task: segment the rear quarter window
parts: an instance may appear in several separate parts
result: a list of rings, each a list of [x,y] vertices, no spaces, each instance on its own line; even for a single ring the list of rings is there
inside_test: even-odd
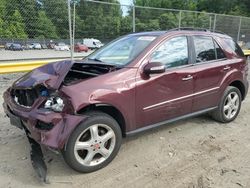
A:
[[[236,42],[235,42],[231,39],[224,39],[225,43],[227,44],[230,49],[231,50],[237,54],[238,56],[243,57],[244,57],[244,54],[242,50]]]
[[[226,57],[223,51],[217,43],[218,42],[214,41],[216,55],[216,59],[225,59]]]

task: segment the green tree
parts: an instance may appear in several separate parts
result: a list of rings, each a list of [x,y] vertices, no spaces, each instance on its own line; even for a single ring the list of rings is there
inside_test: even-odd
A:
[[[120,35],[125,35],[123,34],[131,33],[133,29],[132,26],[132,17],[128,15],[129,16],[125,16],[121,18],[121,22]]]
[[[10,22],[11,20],[12,22],[14,21],[12,17],[17,9],[22,18],[22,27],[23,27],[25,31],[25,35],[28,35],[29,38],[33,38],[36,30],[37,17],[36,2],[38,1],[32,0],[2,0],[0,1],[5,1],[5,8],[3,16],[4,21],[5,19],[6,24]],[[14,26],[7,25],[8,28],[11,28],[11,31],[8,32],[9,34],[14,32],[15,30],[19,30],[19,28],[16,29],[12,27]]]
[[[178,27],[179,19],[179,15],[178,13],[170,12],[169,13],[165,13],[160,16],[159,19],[160,28],[163,30],[165,30]]]
[[[80,18],[79,15],[76,14],[75,23],[75,38],[80,39],[83,37],[81,36],[85,36],[86,32],[86,30],[85,21]]]
[[[4,22],[0,17],[0,38],[5,38],[5,35],[4,30],[5,32],[4,27]]]
[[[6,37],[8,38],[21,39],[25,39],[27,38],[27,34],[25,32],[25,24],[23,23],[23,19],[19,11],[17,10],[16,9],[11,17],[11,18],[7,23],[6,34],[7,32]]]
[[[65,0],[42,0],[43,6],[47,16],[49,17],[56,28],[57,35],[61,38],[69,38],[68,23],[68,18],[67,5],[67,1]]]
[[[120,35],[121,25],[122,14],[121,7],[118,5],[99,4],[91,2],[81,1],[77,5],[76,9],[77,14],[82,21],[83,21],[85,25],[84,28],[85,32],[82,32],[83,35],[79,36],[77,36],[81,38],[90,37],[101,39],[111,39],[115,38]],[[109,0],[108,2],[118,3],[118,1],[114,0]]]
[[[134,3],[135,5],[151,7],[164,8],[174,9],[178,9],[195,10],[196,8],[196,4],[197,6],[196,0],[152,0],[154,1],[146,0],[135,0]]]
[[[6,4],[5,0],[1,0],[0,3],[0,18],[4,18],[3,17],[5,14],[6,7],[5,6],[5,2]]]
[[[10,39],[12,38],[12,34],[9,29],[9,25],[2,19],[0,17],[0,40],[1,38],[4,39]]]
[[[11,18],[14,13],[15,10],[18,10],[18,5],[17,0],[5,0],[5,3],[3,3],[4,7],[3,13],[5,13],[1,16],[3,16],[3,20],[7,21],[8,22]]]
[[[58,38],[57,34],[56,33],[56,29],[52,22],[47,16],[45,12],[46,11],[39,11],[38,16],[37,29],[35,33],[36,34],[35,37],[38,38],[54,39]]]
[[[23,20],[25,24],[25,30],[28,35],[29,38],[34,38],[36,34],[38,19],[37,1],[33,0],[17,0],[17,3],[18,9],[22,16]]]
[[[237,5],[239,1],[237,0],[229,0],[231,1],[225,0],[198,0],[197,3],[197,10],[200,11],[212,12],[217,13],[221,13],[225,14],[232,10],[234,6],[236,6]]]

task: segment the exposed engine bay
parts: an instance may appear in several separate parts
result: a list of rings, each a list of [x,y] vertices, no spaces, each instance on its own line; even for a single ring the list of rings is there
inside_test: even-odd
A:
[[[69,71],[65,77],[63,82],[65,86],[66,85],[70,85],[80,81],[94,77],[111,72],[119,69],[119,68],[113,65],[105,64],[95,64],[89,63],[91,64],[83,63],[74,63]]]
[[[30,108],[39,96],[48,97],[47,101],[45,103],[44,108],[51,109],[55,111],[62,111],[64,105],[63,101],[60,97],[52,95],[54,89],[45,86],[48,80],[42,80],[41,82],[33,83],[34,81],[31,76],[29,77],[24,77],[22,81],[28,82],[32,82],[34,86],[26,87],[23,86],[19,87],[12,87],[11,92],[12,97],[17,104],[26,108]],[[80,63],[74,63],[69,69],[69,71],[67,71],[62,83],[65,85],[70,85],[75,84],[84,80],[91,78],[111,72],[121,68],[113,65],[105,64],[84,63]],[[41,79],[43,76],[41,71],[33,74],[41,74]],[[48,74],[44,76],[45,79],[50,79]]]

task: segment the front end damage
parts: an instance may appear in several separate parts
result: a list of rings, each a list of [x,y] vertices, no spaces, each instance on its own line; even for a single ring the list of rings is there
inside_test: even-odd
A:
[[[31,156],[32,164],[37,173],[41,180],[46,181],[46,176],[47,168],[45,163],[43,157],[41,146],[44,146],[52,149],[61,150],[64,146],[67,140],[71,133],[80,122],[87,118],[86,116],[73,115],[65,113],[60,113],[52,111],[45,109],[40,109],[35,107],[31,110],[18,109],[11,96],[9,91],[4,92],[4,100],[9,102],[3,104],[5,113],[10,119],[11,124],[19,128],[24,130],[27,136],[31,146]]]
[[[41,146],[45,146],[54,150],[62,150],[72,132],[80,122],[84,121],[88,117],[77,114],[70,103],[70,96],[66,96],[63,92],[60,91],[61,85],[67,86],[93,77],[113,71],[115,67],[109,66],[99,66],[80,63],[74,64],[68,61],[54,63],[38,68],[27,74],[15,82],[3,95],[4,101],[3,107],[6,114],[10,119],[11,124],[25,131],[31,146],[31,156],[32,164],[38,175],[42,181],[46,182],[47,167],[44,161]]]

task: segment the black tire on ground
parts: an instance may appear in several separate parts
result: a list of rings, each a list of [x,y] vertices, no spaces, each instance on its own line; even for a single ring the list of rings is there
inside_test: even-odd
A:
[[[87,173],[95,171],[100,169],[106,166],[114,159],[118,152],[120,148],[122,141],[122,133],[119,124],[112,117],[107,114],[103,113],[104,112],[92,111],[94,112],[90,112],[83,114],[89,116],[89,118],[80,124],[78,126],[72,133],[69,138],[62,153],[65,161],[71,168],[79,172]],[[106,160],[101,163],[94,166],[87,166],[78,162],[75,156],[74,151],[74,147],[77,140],[78,136],[91,126],[97,124],[104,124],[110,127],[113,131],[115,135],[115,144],[114,148],[112,152]]]
[[[228,86],[224,92],[223,96],[219,104],[218,108],[211,113],[212,118],[219,122],[226,123],[233,121],[238,115],[239,111],[240,111],[241,107],[242,96],[240,90],[237,88],[232,86]],[[233,93],[233,92],[237,93],[237,94],[239,98],[239,104],[238,109],[234,116],[231,118],[230,119],[226,118],[225,114],[224,113],[224,108],[225,102],[229,94]]]

